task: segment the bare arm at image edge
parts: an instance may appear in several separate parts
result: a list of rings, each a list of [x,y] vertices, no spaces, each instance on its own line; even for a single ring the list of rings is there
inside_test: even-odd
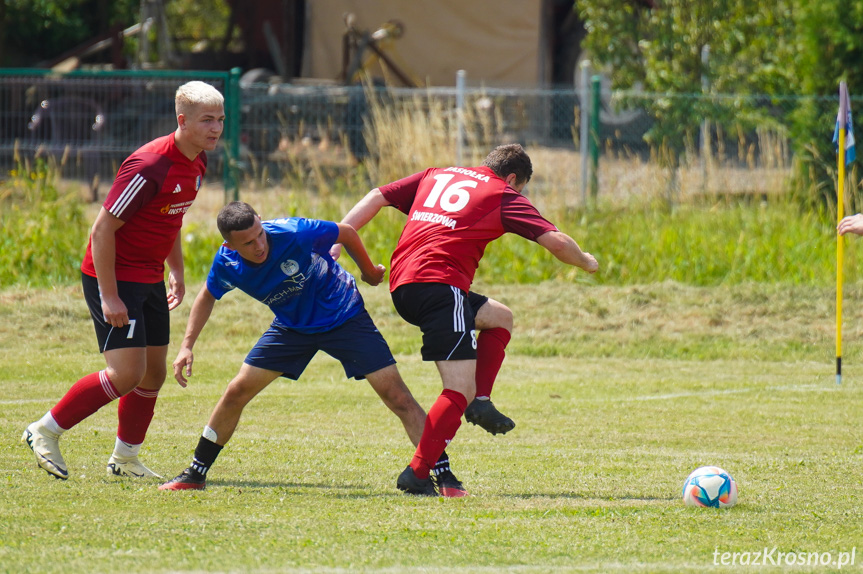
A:
[[[844,235],[847,233],[852,233],[858,235],[863,235],[863,214],[858,213],[854,215],[848,216],[842,219],[838,225],[837,228],[839,235]]]

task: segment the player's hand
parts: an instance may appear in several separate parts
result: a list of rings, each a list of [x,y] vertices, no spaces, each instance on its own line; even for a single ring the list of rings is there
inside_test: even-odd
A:
[[[330,255],[334,261],[338,260],[342,252],[342,244],[336,242],[331,248],[329,252]]]
[[[850,232],[859,235],[863,235],[863,214],[858,213],[854,215],[843,218],[837,226],[837,230],[840,236]]]
[[[591,274],[595,273],[598,269],[598,263],[593,255],[589,253],[585,252],[584,255],[585,262],[581,267],[583,270]]]
[[[111,297],[102,297],[102,304],[103,317],[107,323],[114,327],[121,328],[129,323],[128,311],[126,306],[122,300],[117,296]]]
[[[185,293],[185,283],[183,279],[177,276],[172,272],[170,272],[168,280],[169,284],[169,289],[167,295],[168,309],[172,310],[178,307],[183,301]]]
[[[192,375],[192,366],[194,359],[193,353],[191,349],[184,347],[182,347],[173,363],[174,376],[180,386],[185,388],[188,382],[187,377]]]
[[[370,275],[363,273],[360,278],[366,283],[373,286],[376,286],[382,282],[386,269],[384,265],[380,264],[374,267],[374,273]]]

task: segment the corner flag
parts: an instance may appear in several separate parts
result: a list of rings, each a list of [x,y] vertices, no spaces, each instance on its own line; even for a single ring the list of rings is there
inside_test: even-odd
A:
[[[838,177],[837,186],[837,226],[844,216],[844,195],[845,167],[856,158],[850,101],[845,81],[840,83],[839,106],[833,140],[837,150]],[[841,385],[842,325],[842,297],[844,246],[843,237],[837,234],[837,259],[836,322],[836,383]],[[839,151],[844,149],[844,155]]]
[[[838,152],[840,130],[844,129],[846,133],[845,142],[845,164],[846,166],[855,160],[856,156],[854,133],[853,132],[852,113],[850,104],[850,100],[845,82],[840,82],[840,101],[835,128],[832,140]]]

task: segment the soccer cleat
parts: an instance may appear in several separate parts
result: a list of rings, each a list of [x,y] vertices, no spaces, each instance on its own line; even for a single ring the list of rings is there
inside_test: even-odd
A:
[[[416,476],[412,468],[409,465],[400,475],[397,480],[397,488],[408,494],[423,496],[437,496],[438,494],[435,488],[434,484],[430,478],[421,479]]]
[[[468,493],[461,483],[450,470],[446,470],[433,477],[441,496],[446,497],[458,498],[468,496]]]
[[[159,490],[169,490],[173,491],[180,490],[204,490],[206,486],[206,478],[194,471],[190,468],[186,468],[181,474],[159,486]]]
[[[464,412],[465,421],[481,427],[491,434],[495,435],[499,433],[504,434],[512,430],[515,426],[514,421],[497,410],[491,400],[482,400],[474,399]]]
[[[164,478],[146,467],[139,461],[137,456],[131,457],[124,457],[112,454],[107,465],[107,472],[108,476],[139,478]]]
[[[35,456],[38,466],[56,478],[64,480],[68,479],[68,470],[59,448],[59,435],[50,432],[37,422],[29,425],[22,435],[21,441],[31,449]]]

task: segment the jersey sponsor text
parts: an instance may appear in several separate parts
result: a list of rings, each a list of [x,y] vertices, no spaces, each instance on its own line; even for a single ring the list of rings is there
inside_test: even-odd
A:
[[[182,203],[174,204],[169,204],[161,208],[160,212],[163,214],[168,215],[185,214],[192,205],[193,201],[187,201]]]
[[[454,230],[457,222],[453,219],[440,214],[418,211],[414,211],[411,217],[412,221],[423,221],[441,224]]]

